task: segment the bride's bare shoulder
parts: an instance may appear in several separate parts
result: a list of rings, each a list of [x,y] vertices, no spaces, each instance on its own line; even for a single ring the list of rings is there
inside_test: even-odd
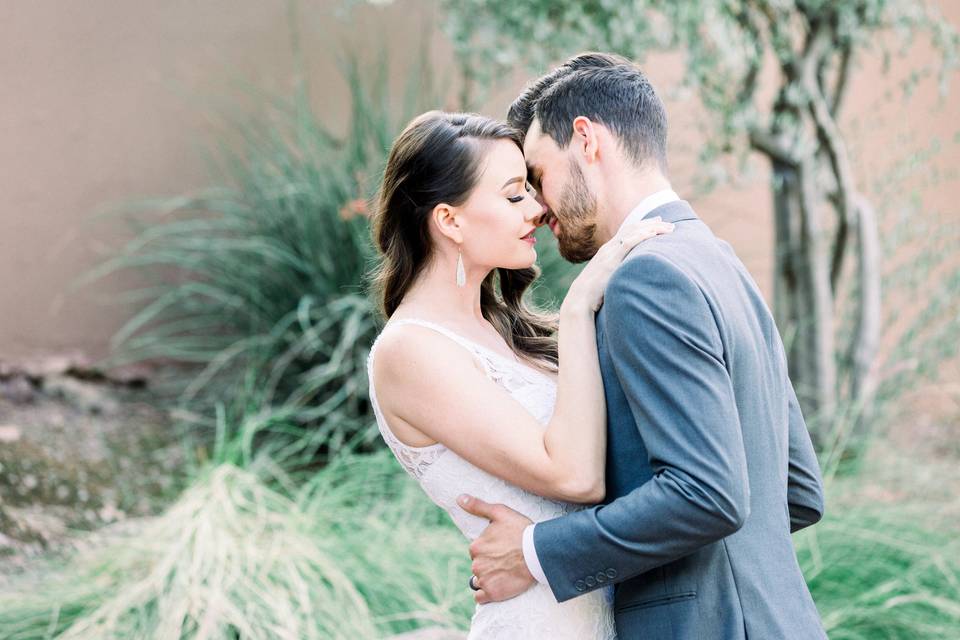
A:
[[[475,359],[465,348],[446,336],[430,328],[413,324],[386,328],[378,339],[373,364],[373,374],[376,381],[386,383],[403,381],[408,383],[419,379],[425,382],[435,377],[463,371],[465,367],[476,369]]]

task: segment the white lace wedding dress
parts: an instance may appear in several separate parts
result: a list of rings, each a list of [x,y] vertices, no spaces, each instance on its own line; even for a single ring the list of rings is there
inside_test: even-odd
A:
[[[481,470],[441,444],[424,447],[408,447],[395,437],[386,423],[376,399],[371,366],[379,337],[371,349],[367,363],[370,382],[370,398],[381,434],[405,470],[416,479],[429,497],[449,514],[455,524],[470,541],[482,533],[489,521],[464,512],[456,503],[457,496],[467,493],[491,503],[502,503],[523,514],[535,522],[551,519],[583,507],[552,500],[533,494]],[[612,640],[615,636],[612,608],[612,587],[602,588],[559,604],[548,586],[537,584],[519,596],[504,602],[477,605],[472,620],[468,640],[548,639],[553,640]],[[480,361],[489,377],[502,386],[545,427],[552,414],[556,397],[556,382],[544,373],[473,342],[440,325],[419,319],[399,319],[388,322],[384,332],[405,324],[414,324],[435,330],[466,348]],[[468,576],[464,576],[464,589],[468,589]]]

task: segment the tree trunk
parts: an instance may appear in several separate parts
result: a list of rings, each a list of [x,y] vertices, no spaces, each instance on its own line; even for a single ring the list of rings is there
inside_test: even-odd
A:
[[[877,220],[868,202],[856,192],[851,162],[836,120],[852,54],[849,45],[840,41],[835,22],[807,13],[809,32],[794,57],[780,57],[783,82],[774,104],[768,129],[758,127],[750,130],[751,146],[772,159],[775,224],[775,315],[787,349],[790,374],[814,440],[821,451],[831,439],[842,451],[852,436],[857,439],[869,426],[876,388],[875,364],[880,334],[880,246]],[[857,251],[856,283],[854,295],[854,327],[849,341],[836,345],[839,324],[835,318],[835,294],[844,271],[844,258],[855,244]],[[835,84],[825,82],[825,72],[833,55],[839,54]],[[781,35],[777,17],[768,11],[769,27]],[[836,233],[832,229],[827,213],[836,217]],[[818,185],[817,177],[832,177]]]
[[[855,407],[854,439],[858,440],[869,431],[874,416],[872,411],[877,387],[876,357],[879,347],[882,328],[881,257],[879,226],[874,209],[865,197],[858,195],[855,199],[856,212],[856,233],[858,246],[857,279],[858,293],[856,323],[851,341],[848,359],[850,370],[850,396]]]
[[[823,443],[836,403],[837,378],[834,339],[833,297],[830,278],[831,256],[819,215],[820,209],[813,180],[813,160],[792,164],[773,158],[773,185],[775,220],[775,317],[786,342],[790,374],[805,415],[809,419],[813,437],[817,444]]]

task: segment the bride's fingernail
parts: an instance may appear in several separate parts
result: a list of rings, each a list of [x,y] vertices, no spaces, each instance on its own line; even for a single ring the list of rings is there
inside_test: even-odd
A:
[[[457,499],[458,504],[463,507],[467,506],[469,499],[465,494],[461,494]]]

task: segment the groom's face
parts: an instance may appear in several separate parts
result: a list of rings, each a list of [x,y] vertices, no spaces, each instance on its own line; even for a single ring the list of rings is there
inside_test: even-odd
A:
[[[557,238],[559,251],[566,260],[573,262],[583,262],[593,257],[601,244],[597,239],[597,200],[570,148],[561,149],[552,138],[541,131],[538,122],[534,120],[524,139],[524,153],[528,169],[528,179],[538,193],[537,200],[548,209],[544,219]]]

